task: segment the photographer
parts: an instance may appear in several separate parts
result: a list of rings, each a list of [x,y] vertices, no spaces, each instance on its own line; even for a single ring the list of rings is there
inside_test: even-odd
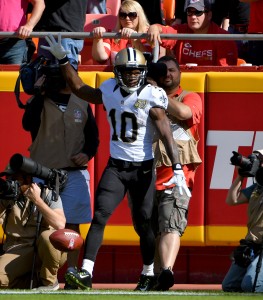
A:
[[[240,240],[240,245],[233,251],[233,262],[222,283],[222,289],[226,292],[263,292],[263,268],[261,267],[262,261],[263,226],[263,211],[262,207],[263,195],[262,175],[263,157],[263,150],[257,150],[248,158],[240,157],[239,161],[233,164],[233,157],[231,160],[232,164],[236,165],[238,169],[238,175],[232,184],[227,194],[226,203],[231,206],[248,203],[248,212],[247,233],[244,239]],[[242,189],[242,185],[244,177],[255,177],[257,182],[247,188]],[[250,172],[256,164],[258,166],[256,172]],[[234,153],[234,158],[237,153]],[[256,155],[256,160],[253,156]]]
[[[6,238],[3,247],[3,253],[0,257],[0,289],[25,289],[34,288],[42,290],[56,290],[60,288],[57,279],[58,269],[63,266],[66,260],[66,254],[55,249],[51,244],[49,240],[50,234],[56,230],[65,228],[65,218],[60,197],[54,202],[55,196],[53,191],[41,187],[32,181],[32,176],[20,171],[14,172],[10,167],[0,174],[0,176],[6,176],[6,182],[1,177],[0,188],[0,217],[3,221],[3,228]]]
[[[172,175],[170,169],[170,161],[160,139],[154,143],[154,153],[156,165],[156,176],[154,206],[152,217],[152,224],[156,237],[156,247],[154,263],[154,268],[156,280],[153,290],[165,291],[172,287],[174,283],[174,275],[173,270],[180,248],[181,238],[186,229],[188,221],[188,212],[191,194],[185,193],[181,196],[175,183],[170,181]],[[193,191],[196,171],[201,162],[197,147],[199,140],[198,128],[201,120],[202,112],[202,101],[199,95],[193,92],[183,90],[181,86],[181,74],[180,67],[177,60],[170,56],[162,56],[155,65],[155,71],[147,75],[155,79],[158,86],[164,89],[169,98],[169,104],[167,110],[167,115],[170,121],[174,140],[178,147],[180,160],[189,190]]]
[[[96,154],[99,142],[97,125],[91,109],[90,105],[73,94],[63,77],[58,65],[54,64],[45,66],[43,72],[46,77],[42,90],[42,94],[33,96],[28,102],[23,118],[23,127],[26,131],[30,131],[32,138],[32,144],[30,147],[30,157],[42,164],[50,168],[63,169],[68,172],[68,179],[64,189],[60,194],[66,218],[66,228],[79,232],[79,224],[89,223],[91,219],[90,186],[90,176],[87,169],[89,160]],[[75,269],[78,265],[79,249],[68,253],[67,262],[69,270]],[[66,284],[64,289],[77,289],[77,287]],[[73,68],[77,71],[77,64],[72,64]]]

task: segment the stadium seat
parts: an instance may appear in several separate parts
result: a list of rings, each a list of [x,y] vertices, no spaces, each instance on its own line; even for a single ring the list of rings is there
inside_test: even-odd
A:
[[[237,66],[240,66],[242,64],[246,64],[246,61],[244,59],[238,58],[237,61]]]
[[[106,4],[107,14],[112,14],[110,15],[118,16],[119,9],[121,4],[121,0],[106,0]]]
[[[92,32],[92,30],[96,27],[100,26],[105,27],[108,32],[112,32],[115,29],[118,17],[116,15],[104,14],[86,14],[86,20],[84,28],[85,33],[86,32]],[[101,65],[101,63],[96,62],[92,57],[92,39],[88,38],[87,37],[84,41],[84,46],[82,51],[81,52],[81,64],[84,65]],[[106,64],[108,63],[103,63]]]
[[[176,19],[175,18],[175,14],[176,0],[163,0],[163,9],[164,19],[166,20],[167,24],[170,24],[172,20]]]

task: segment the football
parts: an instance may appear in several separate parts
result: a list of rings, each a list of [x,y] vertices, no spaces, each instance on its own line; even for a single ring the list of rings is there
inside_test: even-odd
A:
[[[66,252],[73,251],[81,248],[84,242],[84,241],[80,234],[73,230],[69,229],[59,229],[52,233],[49,237],[51,243],[54,247],[55,248],[61,251]]]

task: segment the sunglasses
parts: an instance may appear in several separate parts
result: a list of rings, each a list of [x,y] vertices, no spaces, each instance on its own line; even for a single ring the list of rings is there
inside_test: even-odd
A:
[[[123,12],[119,12],[119,17],[121,20],[125,20],[127,17],[128,16],[130,20],[132,20],[136,19],[138,15],[137,16],[137,12],[131,12],[127,13]]]
[[[186,10],[187,16],[192,16],[194,15],[198,17],[202,16],[203,14],[209,12],[206,10],[202,11],[194,10]]]

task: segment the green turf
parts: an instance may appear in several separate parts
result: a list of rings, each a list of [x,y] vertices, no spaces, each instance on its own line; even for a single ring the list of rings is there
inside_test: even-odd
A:
[[[224,293],[221,291],[198,291],[194,290],[180,291],[172,291],[157,293],[159,292],[150,292],[142,293],[134,292],[130,290],[93,290],[89,292],[87,291],[64,291],[64,290],[45,292],[30,291],[26,291],[0,290],[0,297],[2,296],[6,300],[33,300],[37,299],[42,300],[46,299],[51,300],[123,300],[121,299],[129,300],[143,300],[147,299],[166,300],[172,299],[193,300],[211,300],[209,299],[218,300],[233,300],[237,299],[244,300],[249,300],[252,298],[250,297],[263,299],[263,294],[253,294],[231,293]]]

